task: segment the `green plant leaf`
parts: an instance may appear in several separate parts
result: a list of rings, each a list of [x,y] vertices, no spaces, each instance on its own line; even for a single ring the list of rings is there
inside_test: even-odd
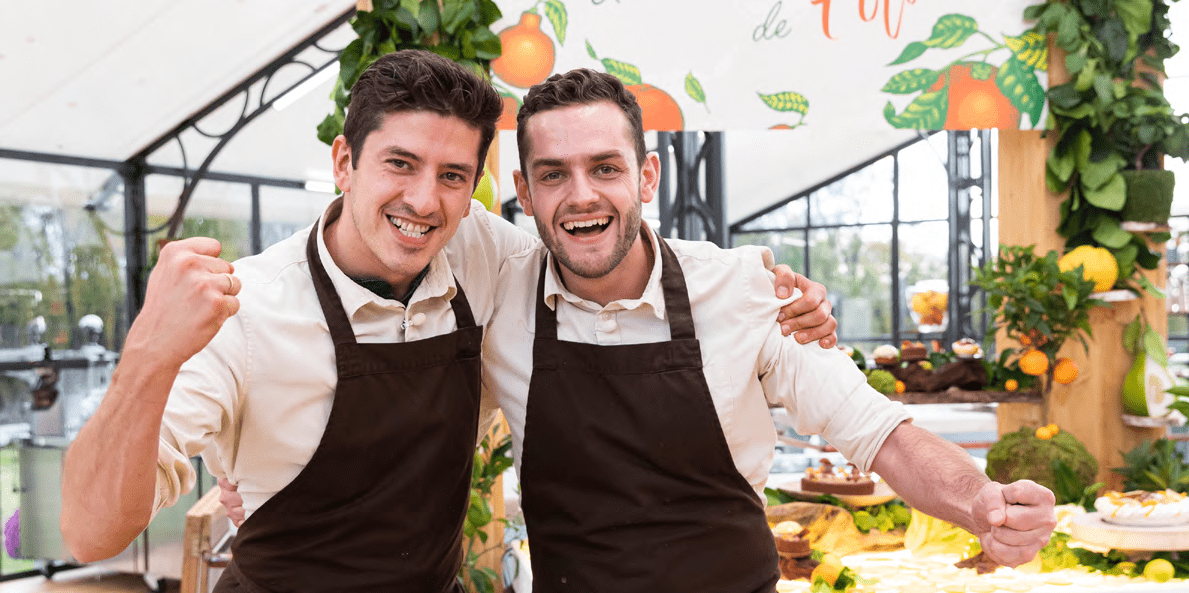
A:
[[[548,0],[545,4],[545,13],[553,28],[555,36],[560,44],[564,45],[568,20],[568,14],[564,4],[559,0]]]
[[[938,72],[929,69],[919,68],[897,73],[887,82],[881,90],[893,94],[908,94],[927,89],[938,80]]]
[[[1092,236],[1095,241],[1105,247],[1112,248],[1119,248],[1127,244],[1131,238],[1131,234],[1120,227],[1118,220],[1111,217],[1104,217],[1101,224],[1094,228],[1092,232]]]
[[[443,4],[443,8],[441,17],[442,23],[442,30],[449,35],[455,35],[459,28],[469,21],[476,13],[476,7],[472,0],[446,0]]]
[[[500,19],[503,15],[497,4],[492,0],[478,0],[479,6],[479,24],[488,27]]]
[[[601,59],[601,61],[605,68],[606,72],[616,77],[626,86],[639,85],[643,83],[641,75],[639,70],[636,66],[608,58]]]
[[[435,32],[439,29],[441,22],[441,13],[437,0],[421,0],[420,5],[420,9],[417,15],[418,21],[423,31],[430,33]]]
[[[1117,211],[1121,210],[1126,200],[1126,185],[1122,175],[1115,175],[1102,186],[1094,189],[1083,186],[1085,199],[1093,205],[1106,210]],[[1113,247],[1121,247],[1125,242],[1116,245],[1107,243],[1100,241]]]
[[[1122,62],[1127,57],[1129,46],[1128,32],[1121,19],[1113,18],[1104,21],[1095,29],[1095,37],[1100,41],[1107,52],[1107,57],[1114,63]]]
[[[317,136],[320,141],[328,145],[332,145],[336,137],[342,133],[344,122],[344,116],[337,113],[326,116],[323,120],[317,127]]]
[[[1162,337],[1153,329],[1149,327],[1142,337],[1144,350],[1148,357],[1158,364],[1163,367],[1167,367],[1168,363],[1168,355]]]
[[[1022,114],[1027,114],[1033,127],[1040,125],[1040,118],[1044,108],[1045,90],[1039,81],[1033,69],[1014,57],[1007,60],[999,69],[996,75],[996,85],[1000,90]]]
[[[419,0],[400,0],[400,7],[409,12],[413,17],[415,19],[419,18],[421,7]]]
[[[1078,40],[1080,33],[1080,29],[1083,19],[1080,15],[1073,11],[1069,11],[1063,15],[1057,29],[1057,34],[1056,43],[1068,52],[1072,45]]]
[[[696,77],[690,71],[685,78],[685,91],[693,100],[699,103],[705,104],[706,98],[703,87]]]
[[[502,45],[498,36],[485,27],[476,27],[470,31],[471,35],[470,42],[473,46],[475,51],[475,57],[482,60],[493,60],[499,57],[502,53]]]
[[[1119,168],[1117,164],[1109,160],[1101,161],[1090,161],[1080,170],[1083,187],[1088,189],[1092,188],[1096,189],[1102,187],[1116,177],[1121,177],[1118,172]]]
[[[1135,319],[1126,326],[1123,333],[1122,342],[1127,352],[1133,356],[1142,349],[1142,345],[1139,339],[1141,330],[1141,316],[1137,315]]]
[[[950,14],[940,17],[934,26],[931,36],[924,43],[927,47],[947,49],[957,47],[963,44],[970,36],[978,31],[978,25],[975,19],[965,15],[957,14]]]
[[[884,113],[885,118],[893,127],[901,129],[943,129],[948,107],[948,99],[944,88],[938,91],[923,93],[912,101],[901,114],[896,114],[894,106],[890,102],[885,106]]]
[[[892,66],[902,64],[910,61],[922,55],[922,54],[930,47],[921,42],[911,42],[894,61],[887,65]]]
[[[1063,186],[1070,179],[1074,170],[1076,162],[1076,158],[1072,152],[1067,152],[1063,154],[1058,154],[1058,151],[1053,151],[1046,160],[1047,168],[1061,181]]]
[[[790,91],[769,94],[756,93],[766,105],[774,110],[781,112],[795,112],[803,115],[807,114],[809,106],[808,100],[802,95],[798,93]]]
[[[1124,26],[1131,35],[1138,36],[1148,33],[1151,29],[1153,4],[1152,0],[1114,0],[1114,7]]]
[[[1005,37],[1005,43],[1013,53],[1015,59],[1019,61],[1025,68],[1046,70],[1048,57],[1047,44],[1044,36],[1034,31],[1029,31],[1018,37]]]

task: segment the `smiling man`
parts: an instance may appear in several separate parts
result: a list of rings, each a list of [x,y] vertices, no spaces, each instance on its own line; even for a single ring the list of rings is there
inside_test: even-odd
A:
[[[517,196],[526,213],[533,216],[544,243],[508,259],[500,276],[501,298],[488,331],[493,336],[532,330],[534,343],[498,342],[485,347],[485,383],[497,396],[511,427],[530,549],[534,593],[707,591],[745,593],[773,591],[780,572],[762,497],[777,437],[768,406],[786,406],[800,434],[821,434],[863,470],[876,470],[910,505],[971,530],[991,558],[1012,567],[1033,558],[1055,526],[1052,492],[1027,480],[1007,485],[990,482],[961,449],[911,424],[904,408],[871,389],[851,360],[840,351],[806,347],[782,336],[773,322],[782,303],[765,290],[772,280],[758,254],[659,237],[640,220],[641,204],[654,198],[659,178],[659,156],[645,152],[640,107],[615,76],[582,69],[549,78],[529,91],[517,118],[521,170],[515,173]]]
[[[189,459],[200,453],[214,474],[237,486],[248,515],[233,543],[233,560],[216,587],[218,592],[399,591],[434,593],[461,591],[457,578],[476,436],[493,403],[481,410],[480,357],[484,326],[494,310],[496,275],[507,258],[539,242],[471,201],[502,106],[494,87],[460,65],[430,52],[402,51],[379,58],[355,83],[343,133],[331,149],[335,180],[343,193],[314,225],[258,254],[231,264],[219,259],[220,245],[212,239],[192,238],[166,244],[150,277],[145,304],[128,333],[123,354],[102,404],[69,449],[64,462],[62,532],[73,555],[84,562],[115,556],[147,526],[155,512],[192,488],[197,477]],[[832,339],[834,322],[820,306],[825,288],[805,283],[810,323],[806,339]],[[524,331],[501,338],[527,342]]]

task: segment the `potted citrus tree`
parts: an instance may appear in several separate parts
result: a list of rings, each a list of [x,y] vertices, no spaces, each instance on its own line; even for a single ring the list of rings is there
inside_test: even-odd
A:
[[[1077,377],[1078,369],[1071,359],[1057,356],[1061,348],[1068,339],[1078,340],[1088,350],[1086,338],[1092,334],[1089,319],[1089,309],[1106,303],[1092,295],[1095,291],[1108,289],[1115,281],[1116,266],[1109,252],[1100,248],[1081,247],[1060,258],[1055,250],[1038,257],[1034,252],[1034,247],[1003,245],[997,258],[974,271],[975,279],[971,282],[986,293],[988,308],[994,311],[992,321],[995,327],[1020,344],[1021,348],[1004,348],[999,359],[1006,368],[1038,379],[1044,399],[1042,411],[1044,423],[1048,422],[1047,399],[1052,383],[1070,384]]]

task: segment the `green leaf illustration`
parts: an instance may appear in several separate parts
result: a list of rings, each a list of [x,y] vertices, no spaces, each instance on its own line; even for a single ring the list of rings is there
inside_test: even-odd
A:
[[[975,80],[984,81],[990,78],[990,77],[993,72],[993,68],[991,65],[984,62],[976,62],[970,64],[970,70],[971,78]]]
[[[999,68],[996,78],[996,84],[1000,90],[1022,114],[1028,114],[1033,128],[1040,124],[1040,117],[1043,110],[1045,97],[1045,90],[1036,75],[1034,69],[1021,61],[1016,57],[1011,57]]]
[[[594,50],[589,41],[585,42],[588,54],[592,59],[599,60]]]
[[[1006,44],[1011,50],[1018,61],[1029,68],[1045,71],[1047,67],[1048,56],[1047,51],[1047,45],[1045,37],[1033,31],[1029,31],[1018,37],[1005,37]],[[1069,54],[1075,57],[1076,54]]]
[[[693,100],[699,103],[705,104],[706,99],[703,87],[699,81],[693,75],[691,71],[685,79],[685,91]]]
[[[894,75],[882,89],[881,91],[896,94],[908,94],[926,89],[936,82],[938,77],[938,72],[924,68],[905,71]]]
[[[928,47],[945,49],[957,47],[963,44],[970,36],[978,31],[977,22],[971,17],[959,14],[949,14],[939,18],[929,39],[923,43]]]
[[[948,109],[948,100],[945,87],[939,91],[923,93],[908,105],[902,114],[897,115],[891,101],[885,106],[884,113],[885,118],[893,127],[901,129],[943,129]]]
[[[608,58],[601,59],[607,73],[611,74],[620,80],[626,86],[638,85],[642,84],[642,78],[639,69],[635,66],[622,62]]]
[[[912,42],[906,47],[898,58],[888,65],[891,66],[902,64],[910,61],[922,55],[928,48],[928,46],[920,42]]]
[[[785,112],[795,112],[805,116],[809,108],[809,102],[803,95],[790,91],[771,94],[756,93],[765,104],[776,111]]]
[[[545,5],[545,13],[553,28],[556,37],[559,43],[564,45],[568,20],[568,15],[564,4],[559,0],[548,0]]]

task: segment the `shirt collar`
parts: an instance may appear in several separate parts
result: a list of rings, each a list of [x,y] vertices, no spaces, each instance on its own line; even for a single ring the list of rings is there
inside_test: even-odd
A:
[[[371,305],[389,309],[400,309],[404,306],[396,299],[383,299],[354,281],[344,273],[330,255],[325,242],[325,229],[327,224],[336,220],[342,214],[343,198],[339,197],[329,205],[318,223],[317,246],[320,259],[338,294],[345,312],[349,318],[365,306]],[[440,251],[431,259],[427,274],[410,301],[410,305],[419,301],[437,298],[449,301],[453,298],[456,291],[452,270],[444,253]]]
[[[661,320],[665,320],[665,303],[661,280],[662,266],[660,250],[656,234],[641,220],[641,238],[653,252],[653,265],[648,281],[641,297],[634,299],[624,299],[608,303],[607,307],[602,307],[597,303],[578,297],[565,288],[557,270],[558,264],[552,253],[546,249],[546,263],[548,270],[544,280],[543,295],[546,305],[556,310],[557,297],[574,305],[590,311],[610,310],[634,310],[646,305],[652,308],[654,315]]]

